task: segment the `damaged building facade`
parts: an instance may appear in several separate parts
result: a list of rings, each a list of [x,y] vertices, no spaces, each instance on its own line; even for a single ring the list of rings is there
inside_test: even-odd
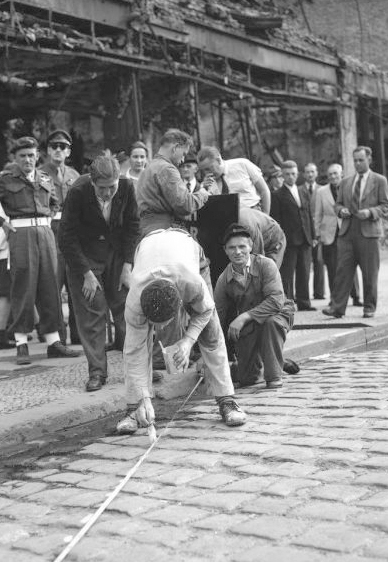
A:
[[[385,173],[385,106],[388,102],[388,81],[385,73],[374,66],[339,53],[336,45],[319,38],[309,24],[315,1],[249,0],[216,2],[212,0],[28,0],[3,2],[0,7],[0,165],[5,165],[11,140],[20,134],[32,134],[44,145],[48,132],[57,127],[65,127],[74,134],[73,163],[79,170],[104,147],[116,151],[128,148],[133,141],[141,138],[153,152],[163,131],[170,127],[179,127],[191,133],[197,145],[212,144],[219,146],[225,156],[248,156],[265,170],[286,158],[292,158],[302,165],[313,160],[323,172],[329,163],[342,161],[347,172],[352,168],[351,151],[358,142],[370,144],[374,148],[376,170]]]

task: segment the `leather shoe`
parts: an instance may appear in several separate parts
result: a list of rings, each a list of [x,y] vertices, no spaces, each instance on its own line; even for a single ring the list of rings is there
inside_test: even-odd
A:
[[[297,374],[300,370],[300,368],[298,364],[294,361],[290,359],[285,358],[283,361],[283,371],[287,373],[288,374]]]
[[[363,317],[364,318],[373,318],[375,314],[374,312],[364,312]]]
[[[28,345],[26,344],[22,344],[18,346],[17,347],[17,355],[16,364],[19,365],[24,365],[31,364],[31,360],[29,354]]]
[[[64,345],[59,341],[58,341],[47,347],[47,358],[70,358],[79,357],[81,354],[81,352],[73,350]]]
[[[353,298],[353,306],[358,307],[362,307],[363,305],[363,303],[358,299],[360,298]]]
[[[327,316],[332,316],[336,318],[340,318],[344,315],[340,313],[329,307],[330,308],[326,308],[322,309],[322,313]]]
[[[317,308],[310,306],[308,307],[298,307],[298,311],[316,311],[317,309]]]
[[[103,384],[102,379],[99,375],[95,374],[89,377],[89,379],[86,384],[86,391],[89,392],[100,390]]]
[[[266,382],[266,386],[268,389],[272,389],[281,388],[283,385],[282,379],[276,379],[274,380],[268,381]]]

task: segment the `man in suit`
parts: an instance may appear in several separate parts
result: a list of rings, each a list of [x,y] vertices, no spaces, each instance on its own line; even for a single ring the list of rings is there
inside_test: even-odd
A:
[[[314,299],[324,299],[325,286],[324,273],[324,265],[322,253],[322,247],[319,242],[312,248],[313,274],[313,289]],[[308,163],[304,168],[304,177],[305,179],[304,188],[309,196],[312,216],[315,221],[315,213],[317,192],[320,187],[316,180],[318,176],[318,170],[316,164],[312,163]]]
[[[107,380],[107,360],[105,348],[107,304],[111,311],[116,328],[115,340],[123,347],[125,336],[124,308],[132,269],[134,251],[138,237],[138,223],[137,208],[133,185],[130,181],[124,178],[119,178],[120,168],[118,161],[109,154],[95,158],[91,165],[90,173],[82,176],[75,182],[66,199],[63,210],[58,239],[60,248],[65,258],[68,281],[73,302],[78,332],[88,361],[89,371],[89,379],[86,386],[86,391],[97,391]]]
[[[198,167],[196,154],[191,150],[185,157],[183,163],[179,166],[179,170],[182,180],[185,182],[187,189],[190,193],[194,193],[198,191],[201,187],[201,185],[197,178]]]
[[[337,216],[335,210],[335,204],[337,199],[339,186],[343,177],[341,164],[336,163],[329,166],[327,173],[329,183],[319,188],[316,195],[315,214],[315,224],[316,236],[322,246],[322,252],[324,263],[327,268],[330,292],[332,293],[334,286],[334,282],[337,263],[337,240],[340,220]],[[362,306],[359,297],[359,285],[357,273],[355,273],[353,285],[351,291],[354,306]]]
[[[57,242],[59,223],[61,218],[64,201],[71,186],[80,174],[72,167],[66,165],[66,161],[69,157],[71,153],[72,138],[68,132],[64,130],[57,129],[48,135],[47,142],[47,150],[48,160],[40,169],[49,175],[53,181],[60,209],[54,216],[51,222],[51,227],[53,231]],[[69,293],[66,275],[65,264],[64,258],[57,245],[58,263],[57,277],[60,294],[64,285]],[[71,296],[68,295],[70,340],[72,344],[79,344],[80,342],[76,327]],[[62,315],[60,334],[62,343],[66,344],[66,328]]]
[[[313,223],[309,196],[303,187],[297,187],[296,182],[298,175],[297,164],[293,161],[289,160],[282,163],[282,171],[284,179],[284,185],[272,194],[271,215],[280,225],[286,236],[287,244],[280,271],[286,297],[295,300],[299,310],[307,311],[316,310],[311,305],[309,293],[309,279],[312,255],[311,254],[312,248],[315,243]],[[294,298],[294,279],[295,281],[295,299]]]
[[[374,316],[377,303],[377,285],[380,259],[379,252],[379,238],[382,234],[382,228],[381,217],[388,213],[388,190],[387,181],[385,177],[370,170],[372,155],[371,148],[364,146],[359,146],[353,152],[353,158],[356,174],[344,179],[340,185],[335,209],[338,217],[342,219],[338,240],[338,259],[333,293],[330,307],[323,309],[323,314],[330,316],[339,317],[344,316],[357,264],[361,268],[363,280],[364,294],[364,318],[370,318]]]

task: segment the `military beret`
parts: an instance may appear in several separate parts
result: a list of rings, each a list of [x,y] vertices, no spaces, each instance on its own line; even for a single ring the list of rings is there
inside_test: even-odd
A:
[[[224,246],[231,238],[236,236],[240,236],[248,238],[251,238],[251,235],[249,231],[243,226],[237,223],[232,223],[226,230],[224,234],[223,241]]]
[[[72,139],[70,135],[67,131],[59,129],[56,129],[48,135],[47,139],[47,143],[54,142],[52,141],[59,142],[64,142],[68,144],[70,146],[72,143]]]
[[[33,137],[25,136],[17,139],[14,143],[11,149],[11,153],[15,153],[20,150],[22,149],[31,148],[38,148],[38,143],[36,139]]]

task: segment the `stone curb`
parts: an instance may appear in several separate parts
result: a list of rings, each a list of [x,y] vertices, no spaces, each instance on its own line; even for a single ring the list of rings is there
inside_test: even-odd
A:
[[[0,429],[0,443],[2,448],[16,446],[33,439],[38,439],[43,436],[74,426],[94,422],[123,412],[126,406],[122,383],[106,387],[95,393],[83,393],[65,401],[57,401],[23,411],[23,421],[20,421],[20,411],[2,416],[2,425]],[[388,342],[388,321],[374,326],[355,328],[327,336],[327,330],[317,330],[315,341],[292,341],[285,346],[285,354],[297,361],[335,352],[352,350],[359,351],[364,351],[372,349],[382,343]],[[179,386],[179,394],[170,390],[175,384],[171,381],[169,393],[164,390],[156,393],[155,408],[157,412],[162,409],[166,412],[174,412],[177,406],[176,399],[180,396],[186,396],[193,387],[198,379],[196,373],[193,371],[181,380]],[[205,395],[205,389],[201,388],[199,392],[201,396]]]

